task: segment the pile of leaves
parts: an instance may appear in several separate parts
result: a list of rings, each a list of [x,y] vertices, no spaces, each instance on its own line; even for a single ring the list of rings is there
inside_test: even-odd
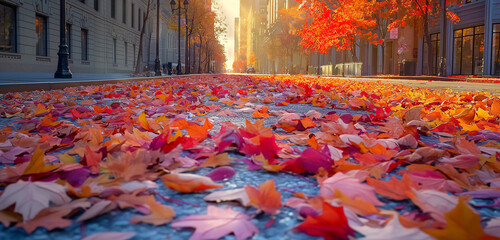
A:
[[[492,239],[500,237],[500,142],[500,100],[497,94],[473,92],[457,93],[370,82],[299,76],[257,76],[211,75],[98,86],[68,88],[59,90],[1,94],[0,165],[0,221],[5,228],[22,228],[29,234],[40,228],[51,230],[89,221],[105,214],[126,209],[138,214],[130,219],[130,224],[167,225],[176,229],[195,229],[190,239],[213,239],[233,233],[238,240],[258,236],[260,229],[254,224],[258,215],[272,216],[265,227],[273,226],[283,208],[293,208],[301,222],[291,230],[329,239],[347,239],[353,237],[369,239]],[[262,179],[262,183],[249,182],[245,187],[222,190],[225,182],[236,174],[235,163],[247,164],[247,171],[294,174],[320,187],[316,194],[307,194],[299,188],[289,190],[276,188],[275,179]],[[176,209],[191,206],[188,202],[159,194],[156,189],[164,187],[186,194],[201,193],[209,204],[204,213],[186,216],[176,216]],[[126,239],[134,236],[133,232],[95,234],[86,239]],[[240,208],[255,209],[254,215],[241,212]],[[307,106],[307,112],[294,111],[295,106]],[[199,169],[211,169],[207,175],[195,174]],[[237,121],[241,116],[248,117],[243,124]],[[294,196],[285,198],[284,191]]]

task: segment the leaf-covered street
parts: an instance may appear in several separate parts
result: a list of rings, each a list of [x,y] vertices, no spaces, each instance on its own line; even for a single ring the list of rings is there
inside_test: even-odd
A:
[[[369,239],[455,239],[482,239],[500,237],[500,129],[500,99],[497,92],[454,92],[450,90],[435,90],[371,81],[284,75],[199,75],[108,85],[75,87],[58,90],[0,94],[0,239],[218,239],[346,239],[350,238]]]

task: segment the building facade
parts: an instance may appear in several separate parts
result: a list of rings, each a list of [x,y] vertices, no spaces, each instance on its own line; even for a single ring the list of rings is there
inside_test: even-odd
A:
[[[365,44],[361,43],[355,50],[359,63],[360,71],[356,71],[357,74],[368,75],[384,74],[405,75],[438,75],[442,56],[441,50],[442,42],[446,41],[445,63],[447,75],[453,75],[500,76],[500,0],[463,0],[462,6],[452,10],[458,14],[460,21],[455,25],[448,20],[445,27],[446,36],[441,36],[442,28],[440,22],[430,27],[431,41],[432,46],[431,67],[428,68],[427,45],[418,27],[410,26],[393,30],[384,34],[384,43],[380,45]],[[256,16],[262,13],[262,5],[264,5],[266,30],[265,35],[273,34],[273,25],[278,18],[280,9],[293,7],[297,1],[281,0],[241,0],[241,6],[245,7],[241,14],[240,52],[238,53],[243,54],[248,52],[247,42],[254,41],[253,51],[258,51],[271,42],[260,40],[267,39],[260,34]],[[329,74],[340,75],[339,66],[353,63],[350,51],[337,51],[333,49],[326,54],[320,54],[313,52],[308,55],[300,54],[294,54],[292,61],[287,63],[284,59],[275,59],[263,58],[264,54],[257,58],[257,70],[264,73],[282,73],[284,69],[296,69],[295,73],[317,73],[319,68],[332,69],[322,74]],[[242,32],[252,26],[252,34]],[[247,22],[251,19],[255,21],[251,24]]]
[[[135,63],[139,49],[139,44],[141,28],[145,27],[145,32],[143,40],[143,46],[142,66],[149,66],[155,61],[155,45],[153,37],[156,29],[156,4],[151,4],[150,9],[151,14],[145,26],[143,21],[146,15],[147,7],[147,0],[66,0],[66,38],[69,49],[69,62],[70,70],[74,73],[107,73],[132,72],[135,68]],[[57,66],[59,39],[59,28],[60,0],[0,0],[0,72],[55,72]],[[173,41],[162,43],[162,50],[166,62],[173,53],[167,51],[173,45]]]

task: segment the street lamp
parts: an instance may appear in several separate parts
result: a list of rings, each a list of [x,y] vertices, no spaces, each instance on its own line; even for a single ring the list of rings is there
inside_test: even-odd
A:
[[[182,9],[181,5],[181,1],[179,0],[178,7],[176,7],[177,4],[175,0],[171,0],[170,3],[171,8],[173,13],[175,14],[175,11],[178,10],[178,57],[177,74],[180,75],[182,74],[181,61],[181,52],[180,48],[181,48],[180,44],[181,38],[181,9]],[[189,3],[188,0],[184,0],[184,9],[187,9]]]
[[[160,0],[157,0],[157,19],[156,38],[156,50],[155,69],[155,76],[161,76],[160,64],[159,53],[159,16],[160,10],[159,12],[160,6]]]
[[[69,64],[68,61],[69,55],[68,46],[66,42],[66,24],[65,15],[66,15],[65,11],[66,1],[64,0],[60,0],[60,42],[58,54],[58,61],[57,70],[54,75],[54,78],[72,78],[72,74],[69,68]]]

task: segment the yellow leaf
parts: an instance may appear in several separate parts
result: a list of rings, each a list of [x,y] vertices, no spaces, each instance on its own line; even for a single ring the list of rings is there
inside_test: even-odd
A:
[[[472,211],[468,205],[460,198],[457,206],[452,210],[445,214],[447,224],[445,228],[441,229],[421,229],[426,233],[438,239],[463,240],[472,240],[487,239],[483,237],[493,237],[486,235],[481,225],[481,220],[479,215]]]
[[[49,172],[58,168],[58,166],[50,165],[46,165],[44,161],[44,158],[45,152],[38,147],[37,147],[30,160],[30,162],[28,166],[25,170],[23,174],[24,175],[34,174],[41,173]]]

